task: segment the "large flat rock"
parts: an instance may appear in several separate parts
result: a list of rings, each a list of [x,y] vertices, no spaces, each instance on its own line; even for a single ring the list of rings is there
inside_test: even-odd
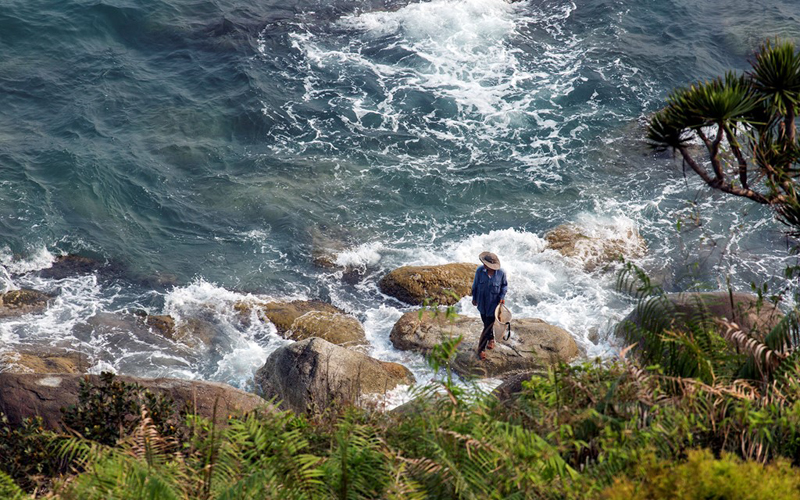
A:
[[[96,375],[62,374],[26,374],[0,373],[0,411],[6,414],[10,423],[17,425],[26,417],[41,416],[49,429],[62,429],[61,416],[61,408],[77,404],[80,382],[85,378],[96,384],[100,382],[100,377]],[[266,401],[254,394],[248,393],[222,383],[165,378],[149,379],[118,375],[118,379],[128,383],[136,383],[156,393],[164,394],[172,398],[178,411],[186,405],[195,406],[195,410],[198,415],[211,419],[216,405],[216,413],[217,423],[223,424],[230,415],[240,415],[268,405]]]
[[[477,346],[483,327],[481,319],[461,316],[451,321],[445,318],[444,314],[434,314],[430,311],[424,311],[421,319],[418,311],[412,311],[403,315],[394,326],[390,335],[391,343],[398,349],[427,353],[444,340],[452,336],[462,335],[464,340],[459,344],[453,366],[454,371],[460,375],[483,377],[494,377],[513,372],[531,370],[561,361],[568,362],[578,356],[579,350],[572,336],[565,330],[535,318],[513,319],[512,324],[513,337],[508,341],[496,340],[496,349],[486,351],[486,360],[480,360],[477,355]]]
[[[0,355],[0,372],[27,373],[41,374],[46,373],[84,373],[90,366],[89,357],[85,353],[60,349],[43,348],[38,350],[29,349],[8,351]]]

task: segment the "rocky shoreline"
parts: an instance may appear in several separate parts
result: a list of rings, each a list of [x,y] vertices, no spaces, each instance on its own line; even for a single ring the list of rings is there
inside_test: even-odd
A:
[[[250,403],[273,400],[282,407],[299,412],[318,412],[334,404],[355,404],[362,407],[381,408],[381,399],[398,386],[415,384],[415,377],[407,367],[371,357],[364,327],[356,317],[326,302],[317,300],[262,301],[254,300],[237,302],[233,308],[243,326],[255,321],[273,325],[279,336],[293,342],[272,351],[254,377],[255,393],[244,398],[251,402],[240,406],[247,412]],[[405,266],[389,272],[377,283],[381,292],[392,299],[424,308],[406,311],[394,324],[389,339],[395,349],[426,355],[445,339],[461,336],[451,367],[457,375],[467,378],[489,378],[514,381],[522,374],[532,374],[558,362],[572,362],[582,355],[572,333],[537,318],[515,318],[512,323],[514,335],[507,341],[498,340],[496,348],[487,352],[487,359],[481,362],[475,353],[482,326],[478,318],[460,317],[448,319],[442,310],[429,305],[452,305],[470,293],[471,281],[477,265],[467,263],[452,263],[438,266]],[[38,349],[3,352],[0,360],[0,412],[18,415],[45,410],[46,403],[33,404],[30,394],[36,394],[40,401],[48,401],[54,386],[62,398],[76,398],[77,382],[87,371],[87,353],[44,347]],[[183,318],[179,321],[168,315],[153,315],[137,310],[104,318],[89,318],[88,322],[111,323],[121,328],[142,329],[194,349],[214,349],[216,331],[201,318]],[[630,249],[615,241],[592,242],[589,237],[575,232],[574,227],[565,224],[545,235],[552,248],[570,259],[581,253],[591,269],[604,269],[621,256],[639,255],[647,249],[642,240],[634,238]],[[0,319],[42,313],[54,297],[34,290],[12,290],[0,295]],[[773,308],[762,317],[737,315],[736,307],[711,306],[712,314],[749,324],[772,324],[779,311]],[[241,400],[242,391],[220,383],[179,381],[175,379],[152,379],[174,381],[167,383],[178,388],[187,383],[194,392],[208,383],[220,394]],[[700,299],[675,299],[673,306],[685,312],[695,306],[702,307],[725,299],[711,294],[694,294]],[[59,259],[57,270],[74,261],[79,270],[98,268],[86,258],[66,256]],[[627,325],[641,324],[636,309],[613,330],[618,336],[626,337]],[[746,294],[736,294],[737,303],[753,308],[754,300]],[[145,379],[136,379],[141,385],[154,384]],[[43,381],[60,381],[52,387]]]

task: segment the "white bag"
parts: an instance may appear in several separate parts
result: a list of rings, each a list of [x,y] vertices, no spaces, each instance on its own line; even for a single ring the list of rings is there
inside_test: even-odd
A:
[[[512,316],[510,310],[502,303],[497,306],[495,310],[495,321],[493,327],[493,331],[495,338],[502,338],[505,342],[511,338],[511,323]]]

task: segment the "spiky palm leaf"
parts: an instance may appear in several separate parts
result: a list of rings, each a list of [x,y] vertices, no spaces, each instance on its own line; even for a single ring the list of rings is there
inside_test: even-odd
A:
[[[756,54],[756,58],[753,70],[750,74],[755,88],[764,95],[775,111],[780,114],[786,114],[792,109],[796,109],[800,101],[800,53],[796,53],[793,43],[777,41],[767,41]]]
[[[647,138],[648,142],[655,150],[660,151],[668,149],[676,149],[688,145],[692,137],[687,130],[688,125],[680,114],[675,112],[674,108],[668,107],[653,114],[650,121],[647,131]]]
[[[753,112],[759,104],[759,99],[747,78],[728,72],[724,77],[704,82],[700,82],[693,84],[687,88],[676,90],[668,99],[669,107],[673,110],[674,116],[681,116],[687,127],[695,130],[708,126],[721,124],[727,126],[732,126],[737,123],[748,123]]]

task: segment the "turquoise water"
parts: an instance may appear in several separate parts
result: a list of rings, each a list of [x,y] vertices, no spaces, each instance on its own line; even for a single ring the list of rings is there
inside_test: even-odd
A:
[[[778,225],[764,209],[708,192],[666,155],[652,155],[641,142],[645,117],[658,108],[671,88],[733,69],[744,70],[757,43],[773,35],[800,41],[800,4],[790,0],[701,2],[697,0],[639,1],[433,0],[426,2],[278,1],[48,1],[6,0],[0,10],[0,246],[3,288],[30,286],[61,294],[53,308],[38,318],[0,323],[0,339],[7,349],[39,343],[89,351],[93,365],[143,375],[163,374],[223,380],[243,386],[268,353],[282,342],[268,326],[244,328],[232,320],[232,304],[248,294],[276,298],[323,298],[357,315],[365,323],[375,356],[404,362],[425,378],[420,358],[393,350],[387,340],[391,324],[406,308],[377,292],[376,282],[387,270],[400,265],[473,260],[483,248],[498,252],[509,272],[511,306],[516,314],[538,316],[569,329],[590,354],[606,355],[616,347],[604,334],[632,305],[613,290],[614,274],[592,273],[546,249],[542,236],[549,228],[572,221],[595,233],[620,236],[637,230],[648,242],[649,254],[640,262],[673,290],[723,287],[729,278],[738,289],[781,272],[787,250]],[[111,315],[133,308],[174,315],[181,321],[204,313],[224,340],[207,352],[86,320],[96,313]],[[106,262],[113,271],[51,279],[32,274],[63,253],[78,253]],[[357,280],[341,280],[341,272],[314,267],[311,256],[324,247],[335,251],[340,262],[361,270]],[[596,345],[586,339],[595,330],[604,340]]]

